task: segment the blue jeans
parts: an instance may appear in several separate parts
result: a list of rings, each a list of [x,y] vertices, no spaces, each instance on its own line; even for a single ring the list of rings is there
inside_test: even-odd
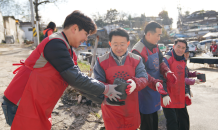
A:
[[[4,100],[2,104],[2,108],[5,116],[6,122],[7,124],[11,126],[15,115],[17,110],[18,106]]]

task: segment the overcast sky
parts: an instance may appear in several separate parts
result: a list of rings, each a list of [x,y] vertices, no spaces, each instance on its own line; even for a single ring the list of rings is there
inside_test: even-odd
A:
[[[158,16],[159,12],[161,12],[163,9],[167,11],[170,18],[173,18],[173,28],[176,28],[176,24],[178,16],[178,8],[177,10],[178,5],[182,8],[182,12],[188,11],[192,12],[200,10],[213,10],[218,11],[218,1],[216,0],[208,0],[204,1],[196,0],[130,0],[96,0],[68,0],[68,2],[62,3],[58,3],[56,7],[54,4],[46,4],[45,6],[41,6],[40,9],[40,15],[42,15],[42,20],[46,22],[47,23],[51,21],[55,22],[58,26],[62,25],[64,21],[66,16],[75,10],[79,10],[86,14],[86,15],[91,16],[96,13],[98,12],[101,14],[105,14],[110,8],[125,12],[134,16],[141,16],[139,15],[145,13],[145,16]],[[21,1],[27,1],[25,0],[18,0]]]

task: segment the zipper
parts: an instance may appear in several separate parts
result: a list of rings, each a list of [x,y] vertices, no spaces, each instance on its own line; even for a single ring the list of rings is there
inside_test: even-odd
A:
[[[119,62],[121,66],[122,65],[122,61],[124,57],[123,55],[122,57],[117,57],[119,58]]]

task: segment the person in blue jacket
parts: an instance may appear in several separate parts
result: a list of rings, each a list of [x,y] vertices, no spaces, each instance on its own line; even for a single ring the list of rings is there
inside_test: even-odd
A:
[[[142,57],[143,63],[147,72],[149,84],[148,86],[153,86],[162,85],[162,80],[160,80],[160,74],[162,74],[163,75],[173,83],[175,83],[176,79],[175,75],[174,75],[163,61],[163,56],[159,49],[158,45],[157,44],[160,39],[160,37],[162,33],[162,26],[156,22],[151,21],[153,22],[148,23],[145,28],[144,31],[144,35],[134,46],[132,50],[132,53],[139,55]],[[147,87],[139,91],[139,108],[141,116],[141,124],[140,129],[143,130],[158,130],[158,116],[157,111],[161,109],[160,94],[156,91],[155,91],[149,88],[151,87]]]

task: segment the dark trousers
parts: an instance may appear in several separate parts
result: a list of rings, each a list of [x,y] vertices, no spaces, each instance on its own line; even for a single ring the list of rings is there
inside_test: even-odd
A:
[[[4,100],[2,104],[3,113],[4,113],[6,121],[7,124],[11,126],[17,110],[18,106],[14,104],[7,100]]]
[[[189,117],[186,107],[184,108],[163,108],[163,111],[166,118],[167,124],[167,130],[189,130],[190,126],[189,121]]]
[[[140,113],[141,119],[141,123],[140,130],[158,130],[158,114],[159,113],[155,112],[151,114],[144,114]]]

